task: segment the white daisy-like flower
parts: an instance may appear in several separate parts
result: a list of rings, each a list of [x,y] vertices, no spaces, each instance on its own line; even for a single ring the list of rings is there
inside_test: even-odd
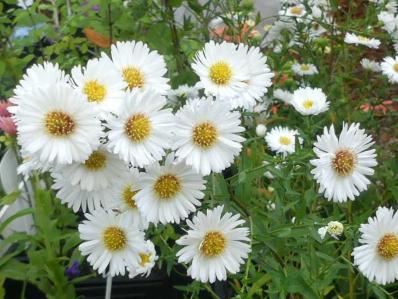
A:
[[[191,166],[198,172],[207,175],[212,171],[218,173],[230,166],[234,159],[240,152],[242,148],[242,143],[245,139],[238,134],[246,130],[240,124],[240,113],[236,111],[231,112],[228,106],[225,102],[202,98],[192,100],[179,110],[176,116],[176,122],[174,147],[178,159],[185,160],[186,164]]]
[[[156,224],[160,222],[163,224],[170,223],[179,223],[181,219],[187,218],[190,212],[194,212],[197,206],[201,205],[200,199],[204,198],[205,182],[201,175],[193,171],[191,167],[182,162],[179,163],[173,160],[175,155],[171,154],[166,157],[164,167],[157,162],[146,167],[146,172],[140,173],[140,189],[135,197],[136,203],[140,211],[147,220]]]
[[[10,100],[14,105],[10,106],[8,110],[12,113],[15,114],[18,109],[19,103],[25,99],[25,95],[28,95],[39,86],[41,87],[52,86],[58,83],[69,84],[69,77],[59,68],[58,64],[54,64],[50,62],[45,62],[42,64],[36,64],[27,69],[23,77],[13,91],[14,95]]]
[[[141,42],[129,41],[127,42],[117,42],[116,45],[112,45],[111,50],[112,61],[122,76],[127,85],[130,90],[136,89],[141,90],[153,89],[158,93],[165,96],[170,88],[168,83],[169,79],[164,77],[167,72],[166,65],[163,56],[159,55],[157,51],[151,51],[146,44]]]
[[[279,15],[283,16],[292,17],[299,17],[299,18],[305,15],[306,13],[306,11],[304,5],[300,4],[297,5],[289,7],[285,10],[281,10],[279,13]]]
[[[290,103],[297,111],[303,115],[317,115],[328,110],[329,108],[329,103],[322,89],[318,88],[304,87],[306,88],[300,88],[294,91],[292,99]]]
[[[306,76],[313,75],[318,73],[318,71],[315,65],[311,64],[307,64],[305,63],[301,64],[297,62],[292,65],[292,71],[296,74],[302,76]]]
[[[132,224],[131,219],[125,214],[116,214],[111,211],[107,211],[100,209],[91,213],[93,214],[85,213],[86,219],[78,227],[80,238],[84,241],[78,246],[83,256],[87,256],[87,260],[92,266],[94,270],[98,270],[99,274],[103,274],[109,265],[109,272],[111,276],[121,275],[125,275],[126,267],[140,264],[141,259],[138,253],[146,251],[146,243],[144,239],[144,233]]]
[[[360,62],[363,68],[370,71],[375,72],[380,72],[381,70],[381,65],[377,61],[366,59],[368,58],[363,58]]]
[[[199,212],[191,221],[187,219],[187,225],[190,227],[186,234],[176,241],[177,244],[185,246],[177,252],[178,262],[183,263],[191,263],[187,272],[193,279],[198,280],[204,283],[208,282],[212,283],[218,280],[222,281],[227,279],[227,273],[236,274],[239,270],[240,266],[248,256],[251,250],[249,243],[249,229],[246,227],[239,227],[246,222],[240,218],[240,214],[225,213],[222,217],[223,206],[219,206],[211,210],[207,210],[206,214]]]
[[[127,168],[126,164],[115,155],[107,151],[105,147],[102,146],[95,150],[94,150],[86,160],[82,162],[76,162],[69,165],[65,165],[58,167],[57,166],[55,171],[61,173],[64,177],[68,178],[71,184],[75,185],[79,184],[81,189],[90,191],[108,188],[110,186],[115,183],[115,180],[119,180]]]
[[[247,110],[251,109],[256,105],[257,101],[261,101],[262,96],[267,92],[267,88],[272,85],[272,78],[274,77],[274,73],[270,69],[266,62],[267,61],[267,57],[263,55],[258,47],[249,47],[244,44],[239,44],[238,51],[242,51],[247,57],[247,62],[249,70],[249,78],[244,82],[248,85],[241,91],[239,96],[229,99],[232,109],[239,107],[242,107]]]
[[[293,93],[289,92],[290,91],[283,90],[278,88],[274,90],[273,95],[276,99],[281,100],[286,103],[289,104],[290,104],[293,96]]]
[[[344,124],[341,132],[339,138],[337,138],[333,124],[329,130],[325,126],[323,136],[317,136],[317,142],[314,143],[314,151],[318,158],[310,161],[315,167],[311,172],[320,185],[319,193],[323,193],[326,198],[335,202],[344,202],[349,199],[353,201],[358,194],[367,189],[367,185],[371,183],[366,176],[373,175],[374,170],[371,168],[377,165],[375,149],[369,149],[374,143],[371,136],[365,134],[365,130],[359,128],[359,124],[355,123],[351,125]]]
[[[398,56],[394,57],[396,58],[391,57],[387,57],[383,59],[385,60],[381,63],[381,68],[384,75],[386,75],[391,83],[398,83]]]
[[[389,33],[391,34],[392,33],[396,30],[398,29],[398,15],[396,16],[395,17],[393,13],[390,13],[386,11],[382,11],[377,16],[379,21],[383,23],[383,29]]]
[[[297,130],[292,130],[288,128],[279,126],[274,128],[269,132],[265,135],[265,140],[268,146],[271,150],[284,155],[294,153],[295,149],[296,136],[300,135]],[[299,138],[299,142],[301,143],[303,139]]]
[[[250,79],[249,67],[248,66],[249,60],[246,51],[238,50],[236,44],[225,42],[218,44],[211,40],[210,42],[206,43],[203,50],[197,53],[192,67],[196,74],[200,77],[200,81],[195,85],[199,88],[204,88],[206,95],[212,95],[221,99],[229,99],[240,96],[243,91],[249,85],[245,82]]]
[[[34,0],[18,0],[17,3],[17,5],[23,9],[26,9],[32,5]]]
[[[52,185],[52,189],[57,191],[56,195],[59,199],[76,213],[80,209],[84,212],[89,211],[91,212],[102,207],[108,209],[113,207],[113,200],[117,195],[117,188],[113,185],[108,187],[104,189],[96,189],[89,191],[82,189],[80,185],[72,185],[70,182],[70,177],[64,177],[61,173],[54,172],[50,174],[54,180],[54,184]]]
[[[186,84],[182,84],[184,85],[180,85],[177,89],[170,90],[168,93],[167,97],[170,103],[173,104],[177,104],[179,99],[184,98],[185,100],[192,99],[198,97],[199,93],[199,90],[194,86],[190,86]]]
[[[338,239],[339,236],[341,236],[344,230],[344,227],[342,223],[338,221],[330,221],[327,226],[322,227],[318,229],[318,234],[320,235],[321,239],[324,239],[327,232],[328,233],[333,237],[333,238]]]
[[[129,272],[129,278],[133,278],[139,275],[147,277],[149,276],[152,270],[155,265],[155,263],[158,258],[154,245],[150,240],[147,240],[145,244],[145,250],[139,252],[140,261],[138,265],[131,267],[131,266],[127,268]]]
[[[108,147],[123,160],[133,166],[144,167],[152,162],[160,160],[165,154],[164,149],[169,148],[172,134],[172,130],[174,127],[174,117],[170,109],[163,109],[166,103],[166,98],[151,90],[142,92],[134,91],[126,94],[119,117],[109,118],[107,126],[110,130],[108,133],[109,142]]]
[[[118,115],[120,111],[120,107],[123,101],[125,95],[124,91],[127,86],[127,83],[123,81],[121,74],[117,70],[107,56],[105,54],[99,59],[92,59],[88,61],[86,66],[82,68],[80,65],[73,68],[71,71],[72,78],[78,90],[84,95],[85,99],[93,105],[98,111],[102,113],[101,117],[106,117],[110,112]]]
[[[357,265],[360,271],[371,281],[384,285],[393,282],[398,279],[398,213],[391,208],[379,207],[376,212],[376,217],[368,217],[368,223],[362,224],[359,229],[361,236],[359,240],[360,245],[354,248],[352,254],[354,258],[354,265]]]
[[[371,48],[377,49],[381,43],[380,40],[373,38],[369,38],[362,36],[350,33],[346,33],[344,40],[344,42],[348,44],[363,45],[368,47]]]
[[[148,228],[149,224],[138,208],[136,201],[136,195],[140,189],[140,181],[139,172],[137,168],[132,168],[127,171],[125,171],[119,180],[120,184],[118,184],[117,189],[117,195],[114,201],[113,208],[125,213],[129,214],[130,216],[140,229],[144,230]]]
[[[44,163],[69,164],[73,162],[83,161],[87,159],[91,152],[99,146],[100,138],[102,134],[101,123],[96,117],[95,113],[89,103],[86,102],[81,94],[68,85],[58,83],[52,86],[47,86],[43,88],[38,87],[24,96],[24,100],[20,103],[19,108],[14,117],[16,121],[18,130],[18,141],[21,146],[26,152],[28,156],[34,156]]]

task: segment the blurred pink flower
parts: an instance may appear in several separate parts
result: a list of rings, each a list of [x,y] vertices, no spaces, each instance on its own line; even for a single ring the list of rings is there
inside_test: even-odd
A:
[[[6,133],[10,135],[16,135],[17,129],[15,124],[12,118],[10,117],[8,117],[0,116],[0,129]]]
[[[8,112],[7,108],[13,104],[8,101],[0,101],[0,116],[3,117],[9,117],[12,115]]]

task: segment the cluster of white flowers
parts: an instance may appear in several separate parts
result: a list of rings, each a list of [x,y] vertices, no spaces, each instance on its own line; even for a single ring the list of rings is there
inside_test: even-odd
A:
[[[78,227],[82,241],[79,248],[96,271],[113,275],[123,275],[128,271],[130,278],[139,275],[149,275],[157,259],[154,243],[145,239],[145,231],[149,225],[186,222],[190,229],[177,243],[184,246],[178,253],[180,262],[193,262],[188,272],[193,278],[204,282],[227,279],[227,273],[236,273],[250,251],[248,228],[240,227],[244,222],[239,215],[222,214],[223,207],[219,206],[204,214],[200,212],[191,221],[187,219],[201,204],[206,189],[204,176],[214,172],[220,172],[230,166],[241,150],[244,139],[240,134],[246,130],[241,126],[241,112],[230,110],[239,107],[254,110],[257,102],[261,102],[273,75],[266,63],[266,58],[258,48],[224,42],[220,44],[210,42],[198,53],[192,67],[201,78],[196,87],[181,86],[174,91],[170,90],[169,81],[165,76],[167,69],[163,57],[143,42],[116,42],[111,49],[111,58],[102,52],[100,59],[92,59],[84,66],[74,66],[69,76],[56,65],[47,62],[30,67],[14,91],[12,111],[18,129],[17,140],[25,161],[18,170],[27,177],[34,171],[49,171],[54,181],[53,187],[58,198],[75,212],[83,210],[86,219]],[[166,98],[172,105],[181,106],[174,115]],[[199,88],[203,88],[207,97],[199,98]]]

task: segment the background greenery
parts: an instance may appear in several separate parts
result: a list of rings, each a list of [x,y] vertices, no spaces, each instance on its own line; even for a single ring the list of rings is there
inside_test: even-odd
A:
[[[277,53],[270,49],[264,49],[272,70],[276,73],[274,84],[269,93],[270,108],[261,114],[244,112],[244,122],[247,129],[245,146],[235,165],[222,174],[209,175],[203,208],[223,203],[227,208],[241,213],[251,227],[253,251],[247,263],[239,274],[230,276],[228,284],[237,298],[393,298],[398,296],[397,283],[384,288],[369,282],[352,265],[351,252],[358,239],[358,227],[382,205],[395,207],[398,199],[397,124],[397,112],[362,111],[362,104],[377,105],[386,100],[397,101],[397,88],[380,75],[363,70],[359,62],[363,57],[380,59],[393,53],[391,41],[378,22],[376,6],[365,1],[330,0],[336,25],[322,24],[329,30],[324,37],[313,40],[308,37],[308,24],[297,23],[296,37],[302,45],[289,45],[293,34],[284,32],[282,52]],[[8,99],[27,67],[47,60],[57,63],[67,72],[76,64],[83,64],[103,51],[109,53],[110,43],[119,40],[142,40],[165,57],[173,87],[186,83],[193,85],[197,80],[190,67],[193,56],[210,38],[208,24],[219,15],[227,25],[229,36],[239,36],[241,41],[260,46],[262,34],[254,39],[242,33],[246,20],[254,20],[258,28],[262,28],[265,20],[253,10],[251,1],[225,0],[200,3],[196,0],[70,1],[37,1],[27,9],[18,8],[16,1],[5,0],[0,3],[0,98]],[[7,278],[33,283],[51,298],[75,298],[74,284],[95,275],[87,272],[71,280],[65,274],[65,270],[75,260],[84,263],[77,249],[79,241],[76,229],[78,217],[59,203],[51,191],[38,183],[43,177],[50,187],[48,174],[41,177],[36,174],[31,183],[34,187],[35,207],[22,210],[14,218],[32,213],[36,226],[36,234],[16,233],[1,242],[0,248],[13,244],[13,249],[0,258],[0,285]],[[312,143],[325,125],[335,124],[339,131],[343,122],[357,122],[375,137],[379,164],[372,179],[373,184],[353,202],[338,204],[329,202],[317,193],[317,186],[311,174],[309,161],[313,156]],[[281,88],[292,91],[303,84],[322,88],[331,103],[331,110],[319,116],[303,117],[293,109],[273,99],[272,89]],[[264,139],[255,135],[255,124],[260,122],[270,127],[280,125],[298,129],[304,140],[303,147],[285,158],[273,155],[266,147]],[[173,243],[181,231],[179,227],[168,225],[149,228],[148,234],[156,244],[160,255],[159,266],[168,272],[175,271],[177,246]],[[383,47],[373,50],[344,44],[342,35],[336,32],[350,31],[381,39]],[[194,282],[188,285],[176,286],[186,298],[195,298],[204,292],[215,299],[219,296],[211,285]],[[338,240],[328,237],[321,241],[317,229],[332,220],[341,221],[345,226],[344,236]],[[316,64],[319,74],[304,80],[291,72],[290,68],[295,60]],[[181,22],[177,22],[174,16],[176,9],[181,6],[187,10]],[[4,136],[2,147],[15,146],[14,137]],[[20,194],[16,193],[3,197],[2,204],[12,203]],[[262,174],[269,170],[275,179],[268,179]],[[15,36],[24,28],[30,32],[24,36]],[[13,218],[0,224],[0,233]],[[25,262],[18,258],[25,252],[27,257]],[[0,287],[0,297],[7,298]],[[270,203],[275,203],[275,210],[269,208]],[[270,162],[266,167],[262,161]]]

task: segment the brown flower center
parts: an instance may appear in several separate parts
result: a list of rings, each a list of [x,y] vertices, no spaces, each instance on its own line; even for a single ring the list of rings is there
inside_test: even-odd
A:
[[[351,174],[354,169],[356,161],[356,155],[351,151],[347,149],[343,149],[336,152],[335,156],[332,160],[332,166],[334,170],[338,175],[342,176],[346,176]]]
[[[379,241],[377,245],[377,252],[382,258],[386,260],[390,260],[398,255],[398,238],[396,234],[388,233],[390,234],[385,234]]]
[[[72,134],[75,128],[75,123],[71,116],[63,112],[59,111],[53,111],[46,114],[44,122],[47,132],[52,135],[57,137],[66,136]]]
[[[200,249],[201,253],[205,255],[207,257],[214,257],[220,255],[225,250],[226,244],[226,239],[224,235],[220,232],[216,231],[211,231],[213,232],[207,232],[204,237],[200,245]]]

